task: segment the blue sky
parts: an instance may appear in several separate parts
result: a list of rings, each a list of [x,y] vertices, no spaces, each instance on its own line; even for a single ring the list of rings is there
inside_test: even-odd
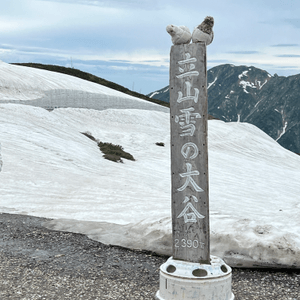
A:
[[[192,31],[194,27],[200,24],[206,16],[213,16],[215,20],[214,32],[215,36],[213,43],[208,46],[208,69],[214,66],[227,63],[238,65],[254,66],[265,70],[272,74],[287,76],[300,73],[300,0],[254,0],[250,1],[230,0],[184,0],[25,0],[0,0],[1,7],[0,16],[0,60],[7,62],[31,62],[60,65],[79,69],[120,84],[130,89],[146,94],[166,86],[169,81],[169,58],[171,39],[165,29],[168,24],[185,25]]]

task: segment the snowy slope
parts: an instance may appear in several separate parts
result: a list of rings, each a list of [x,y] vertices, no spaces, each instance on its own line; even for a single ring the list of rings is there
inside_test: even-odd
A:
[[[117,108],[121,109],[128,108],[154,110],[167,112],[168,108],[134,97],[98,84],[68,75],[50,71],[21,66],[11,65],[0,61],[0,103],[5,103],[10,102],[38,106],[46,108],[67,107],[76,107],[97,109],[101,110],[109,108]]]
[[[1,172],[3,161],[2,163],[1,149],[1,143],[0,146],[0,172]]]
[[[0,211],[47,217],[56,219],[45,224],[50,228],[84,233],[95,239],[106,243],[117,244],[132,248],[141,248],[171,255],[170,184],[169,113],[153,111],[128,109],[111,109],[100,111],[84,109],[57,109],[51,112],[38,107],[10,104],[0,104],[0,140],[2,147],[3,168],[0,174]],[[232,266],[292,266],[300,268],[300,183],[300,157],[284,149],[268,136],[252,125],[244,123],[227,123],[214,120],[209,122],[209,149],[211,246],[212,254],[222,257]],[[119,144],[135,157],[136,161],[126,161],[120,164],[105,160],[95,143],[80,133],[87,131],[102,141]],[[165,142],[165,147],[156,146],[155,142]]]

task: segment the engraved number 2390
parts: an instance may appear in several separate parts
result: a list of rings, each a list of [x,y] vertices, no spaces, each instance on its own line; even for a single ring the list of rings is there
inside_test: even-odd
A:
[[[202,243],[197,240],[188,240],[184,239],[178,240],[180,239],[175,239],[175,246],[176,248],[181,247],[185,248],[185,247],[189,248],[193,248],[197,249],[199,246],[199,244],[202,249],[203,249],[204,245],[204,243]]]

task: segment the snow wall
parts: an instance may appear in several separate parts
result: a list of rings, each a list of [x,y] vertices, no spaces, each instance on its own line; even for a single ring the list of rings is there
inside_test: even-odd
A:
[[[152,110],[157,111],[168,112],[169,108],[159,105],[143,100],[138,101],[133,97],[120,97],[113,95],[87,92],[78,90],[66,90],[60,89],[56,90],[44,91],[45,96],[41,98],[32,100],[1,100],[1,103],[10,103],[28,105],[44,108],[48,110],[59,108],[83,108],[99,110],[112,109],[133,109]]]

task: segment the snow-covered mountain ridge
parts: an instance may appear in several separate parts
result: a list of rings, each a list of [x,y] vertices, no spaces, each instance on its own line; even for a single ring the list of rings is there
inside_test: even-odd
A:
[[[143,94],[141,94],[133,90],[127,88],[118,84],[97,76],[72,67],[66,67],[58,65],[50,65],[38,63],[12,63],[13,65],[30,67],[31,68],[36,68],[46,70],[53,72],[60,73],[79,78],[95,83],[96,83],[109,88],[129,95],[135,97],[168,107],[168,104],[163,101],[160,101],[155,99],[151,99]]]
[[[77,107],[97,109],[101,110],[108,108],[137,108],[151,110],[168,111],[168,108],[140,99],[95,83],[65,74],[21,66],[11,65],[0,61],[0,103],[16,103],[37,106],[49,109],[60,107]]]
[[[207,76],[208,96],[208,113],[214,117],[227,122],[234,122],[239,121],[253,124],[265,132],[284,147],[296,153],[300,153],[300,74],[294,76],[284,77],[275,75],[271,76],[268,72],[254,67],[242,66],[237,66],[226,64],[217,66],[208,70]],[[167,86],[160,90],[147,95],[154,98],[169,102],[169,91]]]

